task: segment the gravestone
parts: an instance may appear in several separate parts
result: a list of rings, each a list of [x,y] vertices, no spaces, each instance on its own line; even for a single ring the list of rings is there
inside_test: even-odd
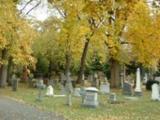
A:
[[[74,94],[73,92],[74,96],[80,97],[81,96],[80,93],[81,89],[79,88],[75,88],[74,90]]]
[[[136,75],[136,83],[135,92],[135,96],[142,96],[141,83],[140,69],[141,68],[137,68]]]
[[[107,94],[110,93],[110,85],[107,81],[105,84],[104,82],[101,86],[100,84],[100,92],[103,93]]]
[[[98,89],[94,87],[89,87],[85,89],[85,94],[84,99],[82,104],[85,106],[92,107],[97,107],[99,103],[98,100]]]
[[[148,80],[148,74],[146,72],[143,79],[143,83],[146,84]]]
[[[42,101],[43,95],[43,91],[42,91],[45,87],[44,82],[43,84],[43,80],[39,79],[41,80],[38,80],[37,89],[38,87],[38,94],[37,101]]]
[[[115,93],[111,93],[109,96],[109,103],[113,104],[117,102],[117,98]]]
[[[123,85],[123,95],[132,96],[133,94],[133,90],[132,85],[128,82],[124,82]]]
[[[99,84],[98,75],[99,74],[95,73],[93,78],[92,85],[94,87],[98,87]]]
[[[17,91],[18,85],[18,77],[17,79],[15,74],[13,74],[12,77],[12,89],[13,91]]]
[[[47,87],[46,96],[54,96],[54,90],[52,86],[50,85]]]
[[[152,86],[152,91],[151,98],[152,100],[156,100],[160,101],[160,89],[158,84],[154,83]]]

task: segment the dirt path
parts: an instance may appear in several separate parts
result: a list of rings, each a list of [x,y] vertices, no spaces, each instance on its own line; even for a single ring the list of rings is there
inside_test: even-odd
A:
[[[0,95],[0,120],[64,120],[63,117],[55,115],[54,113],[43,111],[36,108],[32,106],[31,106],[21,103],[18,102],[5,97],[1,97]]]

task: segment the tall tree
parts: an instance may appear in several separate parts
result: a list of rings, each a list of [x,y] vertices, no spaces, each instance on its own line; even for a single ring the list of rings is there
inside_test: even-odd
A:
[[[1,58],[1,68],[0,85],[1,87],[5,87],[6,85],[7,76],[8,60],[10,60],[11,59],[14,64],[19,65],[26,65],[31,64],[35,61],[31,55],[32,52],[31,47],[32,42],[31,38],[35,35],[31,33],[33,33],[29,26],[28,26],[26,22],[24,22],[19,16],[18,18],[18,13],[17,13],[15,4],[13,0],[7,0],[9,1],[3,0],[1,0],[0,3],[0,44]]]

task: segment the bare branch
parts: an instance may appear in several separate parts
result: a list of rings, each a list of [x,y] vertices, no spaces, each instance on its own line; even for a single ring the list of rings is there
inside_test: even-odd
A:
[[[20,13],[24,12],[22,11],[34,0],[29,0],[25,5],[20,11]]]
[[[53,0],[52,4],[53,2],[52,6],[53,5],[61,16],[61,17],[65,18],[66,16],[66,14],[62,12],[59,8],[55,3]]]
[[[29,10],[26,14],[27,15],[34,9],[40,5],[41,4],[41,0],[36,4],[36,5]]]

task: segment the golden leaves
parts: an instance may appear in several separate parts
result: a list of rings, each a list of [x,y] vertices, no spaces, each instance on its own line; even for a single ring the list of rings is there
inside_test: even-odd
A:
[[[132,53],[139,63],[142,63],[144,66],[152,68],[153,67],[157,66],[158,62],[160,59],[160,54],[159,56],[160,50],[159,48],[160,44],[160,29],[159,31],[160,24],[158,23],[157,22],[158,19],[156,18],[152,18],[150,15],[149,9],[147,4],[141,1],[135,6],[135,7],[134,11],[133,11],[131,16],[128,21],[129,23],[128,25],[126,37],[128,41],[132,44]]]
[[[32,52],[31,47],[32,43],[31,41],[33,37],[34,36],[35,36],[33,31],[26,22],[23,21],[18,15],[16,9],[15,3],[11,0],[3,0],[0,2],[2,2],[0,6],[0,43],[0,50],[6,49],[7,51],[8,57],[10,57],[12,58],[14,63],[17,64],[25,65],[29,64],[34,63],[32,56],[31,57]]]

